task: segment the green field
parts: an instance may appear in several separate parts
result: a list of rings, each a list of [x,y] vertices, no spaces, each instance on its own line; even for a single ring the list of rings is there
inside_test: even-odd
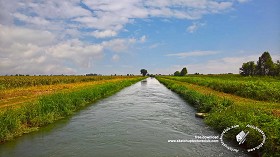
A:
[[[65,77],[57,76],[49,76],[39,77],[34,77],[19,76],[15,77],[1,77],[0,84],[7,89],[1,89],[0,94],[1,98],[0,107],[0,142],[2,142],[13,139],[15,137],[38,129],[38,127],[44,126],[66,116],[73,114],[77,110],[95,101],[113,94],[128,86],[129,86],[139,81],[144,78],[138,76],[132,77],[118,77],[120,76],[112,77],[106,76],[102,77],[74,76]],[[17,84],[5,83],[10,81],[11,82],[17,82]]]
[[[180,95],[188,102],[194,106],[198,112],[208,113],[204,121],[221,133],[226,128],[237,124],[244,128],[248,124],[256,126],[262,129],[267,137],[265,145],[259,150],[264,156],[279,155],[280,149],[280,106],[279,101],[280,85],[279,78],[267,77],[245,77],[234,75],[210,75],[205,76],[201,75],[195,75],[191,76],[180,77],[170,76],[157,77],[157,79],[167,87]],[[262,136],[256,132],[251,132],[248,136],[247,147],[255,146],[262,141]],[[232,132],[229,136],[229,140],[236,140],[233,138],[239,132]]]
[[[257,100],[275,102],[280,102],[280,77],[245,77],[238,75],[205,75],[207,76],[201,75],[191,75],[193,76],[183,77],[168,77],[168,78],[182,82],[185,82],[195,84],[202,86],[205,86],[218,91],[232,94],[247,98],[249,98]]]

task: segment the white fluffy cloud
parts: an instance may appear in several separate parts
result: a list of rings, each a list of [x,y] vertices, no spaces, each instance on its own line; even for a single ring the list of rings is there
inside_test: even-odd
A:
[[[50,32],[17,27],[7,27],[0,24],[0,69],[1,75],[18,73],[29,74],[73,74],[77,72],[77,68],[70,68],[69,65],[74,65],[74,67],[89,68],[92,62],[103,57],[104,49],[109,49],[114,52],[126,51],[128,47],[136,42],[140,42],[140,38],[139,40],[133,38],[129,39],[116,39],[110,40],[97,44],[84,43],[78,39],[73,39],[65,41],[57,42],[54,34]],[[120,57],[116,56],[112,60],[117,61]]]
[[[51,33],[52,32],[46,31],[34,30],[26,28],[12,26],[10,27],[5,26],[0,24],[0,41],[1,39],[0,45],[1,43],[1,48],[4,48],[8,46],[11,46],[11,44],[15,44],[20,43],[27,44],[46,45],[56,41],[55,38],[55,34]]]
[[[11,0],[8,2],[4,0],[0,0],[0,74],[28,73],[47,74],[76,73],[79,68],[89,67],[96,59],[100,59],[107,50],[115,52],[124,52],[131,48],[134,44],[146,42],[147,38],[144,34],[137,37],[123,38],[118,38],[118,33],[124,30],[126,25],[134,22],[135,19],[151,18],[155,17],[189,19],[187,20],[199,19],[208,14],[214,14],[221,13],[233,8],[233,1],[203,0],[156,0],[152,1],[144,0],[123,0],[119,1],[103,0],[69,0],[65,1],[51,0],[46,1],[28,0]],[[85,42],[84,38],[88,38],[92,36],[97,39]],[[112,60],[117,61],[120,57],[114,54]],[[192,28],[193,31],[198,28]]]
[[[102,38],[113,37],[117,35],[117,32],[112,30],[108,30],[100,31],[97,30],[91,33],[91,34],[97,38]]]
[[[50,23],[49,21],[43,18],[30,16],[27,16],[23,14],[17,13],[16,14],[15,12],[14,17],[19,20],[27,23],[31,23],[37,25],[49,25]]]
[[[83,67],[87,67],[89,66],[91,61],[95,59],[98,59],[102,57],[103,50],[103,46],[98,44],[93,45],[85,44],[80,41],[77,38],[76,40],[72,40],[61,43],[50,47],[46,50],[47,54],[53,57],[54,58],[69,61],[73,62],[78,65]]]

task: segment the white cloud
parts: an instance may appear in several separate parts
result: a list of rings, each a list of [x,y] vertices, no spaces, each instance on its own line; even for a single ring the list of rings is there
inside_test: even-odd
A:
[[[27,16],[23,14],[17,13],[15,13],[14,16],[16,18],[19,20],[29,23],[31,23],[37,25],[47,25],[51,23],[47,20],[43,18],[30,16]]]
[[[1,40],[0,44],[2,48],[5,47],[6,47],[12,44],[20,43],[27,44],[29,43],[37,45],[47,45],[51,43],[55,42],[55,35],[52,33],[48,31],[44,31],[28,29],[27,28],[15,27],[14,26],[10,27],[5,26],[0,24],[0,38]]]
[[[165,56],[176,56],[182,58],[186,57],[201,56],[214,55],[220,53],[217,51],[193,51],[189,52],[184,52],[178,53],[168,54]]]
[[[203,23],[193,22],[192,25],[191,24],[188,28],[187,26],[187,31],[190,33],[195,33],[193,32],[197,31],[197,29],[205,25],[205,23]]]
[[[122,52],[127,50],[129,45],[127,44],[128,42],[128,40],[124,39],[115,39],[111,40],[102,42],[102,44],[105,48],[115,52]]]
[[[90,67],[92,61],[102,58],[103,54],[108,50],[115,52],[127,52],[134,44],[146,42],[147,38],[145,35],[139,37],[119,38],[117,36],[119,31],[124,31],[127,24],[133,24],[135,19],[144,19],[158,17],[166,19],[174,18],[194,20],[195,19],[201,19],[204,15],[211,14],[222,13],[233,8],[233,1],[228,2],[224,2],[213,0],[156,0],[152,1],[144,0],[123,0],[119,1],[101,0],[70,0],[64,1],[50,0],[46,1],[24,0],[10,0],[8,4],[5,0],[0,0],[0,70],[0,74],[13,73],[33,73],[48,74],[75,73],[82,67]],[[101,43],[90,43],[80,40],[91,35],[99,39]],[[182,57],[191,56],[200,56],[204,55],[197,52],[192,54],[185,54],[185,53],[169,55]],[[118,60],[119,56],[115,54],[111,60]],[[109,41],[103,38],[117,37]],[[202,27],[199,22],[196,27]],[[192,33],[198,28],[193,29]]]
[[[73,21],[79,22],[87,27],[91,27],[97,29],[106,29],[119,30],[123,28],[126,24],[130,23],[135,19],[139,18],[158,17],[168,18],[193,19],[200,19],[203,15],[210,14],[219,13],[227,10],[232,8],[233,2],[218,2],[211,0],[188,0],[184,1],[180,0],[157,0],[153,1],[141,0],[129,0],[115,1],[93,0],[85,0],[84,3],[86,5],[94,11],[94,16],[86,16],[75,18]]]
[[[103,41],[101,44],[104,48],[115,52],[125,52],[132,46],[136,43],[140,43],[145,42],[146,38],[147,37],[143,36],[139,39],[131,38],[118,38],[107,41]]]
[[[117,35],[117,32],[112,30],[108,30],[100,31],[97,30],[91,33],[91,34],[97,38],[102,38],[113,37]]]
[[[36,13],[39,16],[46,18],[56,19],[63,18],[61,19],[66,19],[83,16],[90,16],[91,14],[91,12],[85,9],[80,6],[80,0],[56,1],[58,0],[49,0],[47,1],[42,1],[38,2],[34,1],[35,2],[26,1],[22,3],[22,8],[28,9],[28,12],[32,13]]]
[[[47,31],[42,31],[29,29],[25,28],[15,27],[7,27],[0,24],[0,61],[1,65],[0,70],[0,74],[4,75],[7,74],[14,74],[18,73],[25,74],[73,74],[77,72],[75,69],[67,67],[66,62],[67,64],[71,63],[76,65],[76,67],[87,67],[90,61],[102,57],[103,50],[103,46],[99,44],[95,44],[89,45],[90,44],[85,44],[78,40],[73,40],[59,43],[59,44],[52,42],[57,40],[55,40],[55,36],[51,33]]]
[[[2,0],[0,2],[0,15],[1,19],[0,23],[5,24],[11,24],[15,18],[27,24],[26,27],[41,29],[43,24],[48,27],[42,27],[46,30],[58,30],[62,31],[65,29],[79,28],[96,29],[98,30],[93,34],[98,38],[116,36],[116,32],[122,30],[126,24],[133,23],[133,19],[143,19],[153,17],[161,17],[166,19],[170,18],[193,19],[199,19],[205,15],[210,14],[214,14],[223,12],[233,8],[233,2],[218,2],[214,0],[156,0],[152,1],[142,0],[123,0],[119,1],[99,0],[86,0],[82,1],[78,0],[58,1],[57,0],[39,1],[34,1],[24,0],[20,1],[12,0],[8,4]],[[86,6],[82,8],[81,3]]]
[[[209,60],[205,62],[201,63],[194,64],[178,65],[173,65],[169,67],[162,69],[157,69],[155,70],[163,74],[173,74],[175,71],[180,70],[184,67],[187,67],[188,71],[189,74],[193,74],[197,72],[203,74],[213,74],[230,73],[234,73],[238,74],[239,73],[239,69],[242,65],[244,63],[249,61],[253,61],[257,62],[258,58],[261,54],[256,54],[252,55],[240,56],[230,57],[226,57],[218,59],[213,60]],[[271,54],[271,55],[274,60],[275,61],[280,59],[280,55],[278,54]]]
[[[116,61],[114,62],[119,61],[120,58],[119,55],[115,54],[114,56],[113,54],[112,61]]]
[[[54,58],[61,59],[63,59],[74,62],[74,63],[84,67],[88,67],[90,64],[91,60],[96,59],[98,59],[102,57],[103,50],[103,46],[101,45],[96,44],[88,45],[90,44],[85,44],[79,40],[77,38],[76,40],[72,40],[64,42],[54,46],[49,47],[46,51],[48,52],[46,53],[50,55]]]
[[[242,3],[249,2],[251,0],[236,0],[240,3]]]

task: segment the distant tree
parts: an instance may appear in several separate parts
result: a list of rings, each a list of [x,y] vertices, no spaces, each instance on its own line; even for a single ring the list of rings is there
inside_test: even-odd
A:
[[[141,69],[140,71],[143,76],[147,76],[145,75],[149,72],[145,69]]]
[[[174,76],[180,76],[180,72],[178,71],[177,70],[174,74]]]
[[[278,59],[277,61],[274,65],[274,75],[276,76],[280,76],[280,62]]]
[[[249,76],[249,75],[251,76],[256,74],[256,66],[254,62],[255,61],[250,61],[246,63],[243,63],[242,67],[240,69],[240,74],[244,76]]]
[[[257,68],[256,66],[257,74],[260,75],[273,75],[273,72],[274,64],[270,55],[269,52],[264,52],[259,59],[257,63]]]
[[[187,68],[185,67],[181,70],[180,75],[181,76],[185,76],[187,73]]]

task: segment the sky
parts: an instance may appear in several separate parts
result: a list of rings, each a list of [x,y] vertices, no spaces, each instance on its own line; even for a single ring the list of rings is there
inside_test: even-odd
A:
[[[79,75],[89,73],[94,73],[106,75],[115,74],[140,74],[140,69],[147,69],[150,74],[172,74],[186,66],[189,74],[196,73],[211,74],[220,73],[238,73],[242,63],[249,61],[257,61],[259,56],[266,50],[270,53],[274,61],[280,60],[280,0],[274,0],[117,0],[8,0],[0,0],[0,75],[23,74],[37,75],[50,74]]]

